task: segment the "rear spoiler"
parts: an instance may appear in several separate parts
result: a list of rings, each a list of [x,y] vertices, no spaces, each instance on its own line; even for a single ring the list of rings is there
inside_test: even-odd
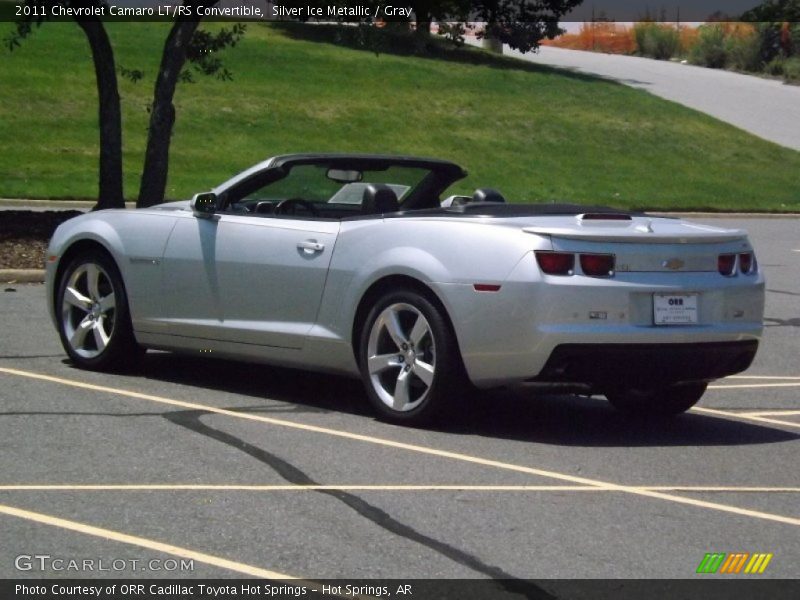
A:
[[[574,225],[566,226],[563,220],[550,226],[545,224],[523,227],[523,232],[560,238],[604,242],[637,243],[686,244],[731,242],[746,239],[747,235],[743,230],[724,229],[700,224],[683,222],[679,220],[642,217],[633,217],[624,214],[597,214],[588,213],[575,216]]]

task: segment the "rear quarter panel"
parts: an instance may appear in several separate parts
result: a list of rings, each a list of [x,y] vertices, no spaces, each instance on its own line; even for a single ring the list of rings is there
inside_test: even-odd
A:
[[[764,284],[762,275],[725,279],[716,272],[716,253],[742,251],[751,247],[745,237],[707,244],[700,252],[694,243],[677,246],[559,239],[523,231],[532,219],[457,219],[393,218],[344,222],[336,247],[315,334],[350,346],[358,303],[372,284],[388,275],[405,275],[421,281],[436,293],[451,318],[467,371],[474,384],[485,387],[537,376],[555,346],[561,343],[651,343],[727,341],[756,338],[760,335]],[[650,270],[656,255],[677,256],[703,264],[699,272],[675,274],[670,272],[620,272],[613,279],[543,276],[536,264],[534,249],[553,250],[557,248],[572,251],[634,251],[644,271]],[[666,328],[652,327],[652,291],[670,292],[689,289],[705,294],[699,326]],[[500,284],[499,292],[476,292],[474,283]],[[591,311],[608,312],[608,320],[592,321]]]
[[[474,292],[473,283],[503,284],[519,262],[535,247],[549,247],[548,240],[522,232],[520,228],[476,219],[441,219],[391,218],[343,222],[332,260],[317,326],[330,335],[350,343],[357,306],[368,289],[379,280],[392,275],[402,275],[414,278],[430,287],[437,295],[451,318],[458,338],[467,337],[463,325],[474,326],[476,318],[482,320],[482,325],[491,330],[493,316],[499,307],[497,294]]]

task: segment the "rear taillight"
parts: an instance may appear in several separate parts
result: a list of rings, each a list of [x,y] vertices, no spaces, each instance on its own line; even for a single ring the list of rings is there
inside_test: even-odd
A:
[[[719,273],[725,276],[730,276],[734,275],[735,268],[736,262],[736,254],[722,254],[718,256],[718,269]]]
[[[615,257],[611,254],[580,254],[579,258],[582,271],[585,275],[599,277],[607,277],[613,275],[615,263]]]
[[[745,253],[739,253],[739,271],[744,274],[751,274],[755,272],[755,263],[754,256],[752,252]]]
[[[754,274],[757,270],[755,257],[753,252],[746,252],[737,254],[722,254],[718,256],[718,271],[725,276],[734,276],[737,272],[746,275]]]
[[[574,272],[574,254],[570,253],[545,251],[535,251],[537,263],[543,272],[550,275],[572,275]]]

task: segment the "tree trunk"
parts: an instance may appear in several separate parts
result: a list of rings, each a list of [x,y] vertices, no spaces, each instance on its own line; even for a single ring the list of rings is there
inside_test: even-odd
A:
[[[415,15],[416,19],[415,24],[415,34],[418,39],[427,40],[430,36],[432,20],[430,11],[425,8],[415,8]]]
[[[98,201],[93,210],[109,208],[124,208],[122,169],[122,137],[120,100],[113,51],[103,23],[98,20],[81,20],[76,21],[87,37],[91,48],[97,83],[99,108],[100,152]]]
[[[499,54],[503,54],[503,42],[495,38],[484,35],[482,42],[482,48],[483,48],[493,53]]]
[[[174,94],[180,73],[185,64],[187,56],[187,47],[195,31],[199,25],[199,21],[178,21],[172,27],[165,43],[160,66],[156,82],[148,132],[147,145],[137,207],[147,207],[164,201],[168,171],[169,151],[172,130],[175,120],[175,109],[173,103]]]

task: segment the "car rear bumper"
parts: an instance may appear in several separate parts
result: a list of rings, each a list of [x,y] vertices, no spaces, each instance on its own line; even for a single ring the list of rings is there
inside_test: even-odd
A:
[[[758,348],[758,340],[728,342],[660,344],[561,344],[554,349],[539,375],[528,380],[538,382],[580,383],[601,389],[620,385],[632,387],[666,383],[713,380],[746,370],[750,366]]]
[[[651,274],[643,273],[623,274],[613,280],[595,280],[587,277],[550,281],[530,281],[536,274],[523,272],[504,282],[497,293],[476,293],[471,286],[440,285],[447,310],[452,317],[466,371],[475,386],[486,388],[530,381],[550,381],[563,356],[573,356],[576,347],[584,362],[605,365],[606,370],[619,371],[621,377],[633,377],[640,367],[647,377],[658,376],[663,369],[673,381],[711,380],[744,370],[749,365],[763,331],[764,278],[725,278],[716,273]],[[654,319],[654,293],[682,293],[688,291],[698,295],[697,323],[659,326]],[[587,367],[588,373],[578,371],[571,381],[592,382],[602,370]],[[745,348],[749,359],[739,358],[737,349],[729,363],[727,348]],[[616,359],[606,359],[606,349]],[[637,349],[647,349],[641,359]],[[555,381],[569,381],[561,374]]]

